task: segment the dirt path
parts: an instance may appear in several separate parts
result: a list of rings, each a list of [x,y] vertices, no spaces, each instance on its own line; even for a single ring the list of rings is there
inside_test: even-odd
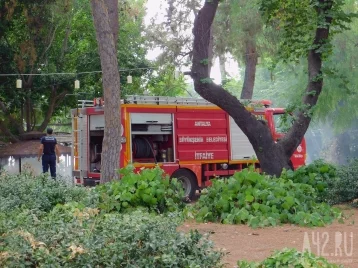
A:
[[[214,241],[216,247],[223,250],[228,253],[223,261],[227,263],[226,267],[236,267],[237,260],[261,261],[272,254],[273,250],[279,250],[286,247],[291,248],[295,248],[300,251],[304,248],[310,248],[312,253],[323,256],[333,263],[345,265],[344,267],[358,268],[358,210],[345,209],[344,214],[349,217],[343,224],[336,222],[325,227],[307,228],[300,227],[293,225],[285,225],[277,227],[270,227],[258,229],[253,229],[245,225],[227,225],[210,223],[204,224],[200,224],[193,222],[187,222],[178,229],[186,232],[192,229],[196,229],[204,234],[209,234],[210,240]]]

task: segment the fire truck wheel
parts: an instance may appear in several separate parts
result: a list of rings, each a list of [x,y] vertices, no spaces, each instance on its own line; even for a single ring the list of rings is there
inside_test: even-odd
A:
[[[198,187],[197,184],[197,180],[195,174],[190,171],[186,169],[179,169],[173,173],[171,177],[173,178],[177,178],[182,184],[184,189],[185,198],[190,200],[186,200],[188,201],[192,200]]]

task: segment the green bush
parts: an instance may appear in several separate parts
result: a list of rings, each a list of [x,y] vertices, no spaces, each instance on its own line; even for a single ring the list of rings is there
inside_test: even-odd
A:
[[[98,202],[97,206],[102,210],[106,212],[116,211],[119,212],[126,212],[131,211],[139,207],[146,208],[148,211],[162,213],[174,211],[185,206],[181,198],[185,195],[184,194],[181,183],[174,179],[169,179],[169,176],[163,174],[163,170],[158,167],[151,169],[144,169],[137,173],[133,173],[133,167],[129,166],[126,168],[121,170],[122,178],[119,180],[96,186],[95,191],[91,194],[95,195]]]
[[[315,188],[317,193],[317,202],[325,202],[332,205],[351,201],[354,199],[358,198],[358,182],[357,178],[358,170],[358,159],[353,159],[348,165],[336,167],[321,160],[318,160],[306,166],[301,167],[294,171],[283,171],[281,178],[295,182],[308,184]]]
[[[284,249],[280,251],[277,251],[269,257],[263,261],[258,263],[256,262],[238,261],[237,263],[239,268],[267,268],[288,267],[303,268],[310,267],[331,268],[335,268],[344,267],[329,263],[327,260],[322,257],[318,257],[313,254],[306,251],[303,253],[299,252],[295,249]]]
[[[339,179],[337,175],[337,168],[329,163],[326,163],[322,160],[317,160],[308,165],[303,166],[294,171],[290,170],[285,171],[281,174],[281,178],[287,180],[291,180],[296,183],[302,183],[311,185],[316,191],[317,195],[316,202],[325,202],[330,204],[334,203],[332,199],[331,191],[334,187]]]
[[[58,206],[40,221],[30,222],[33,216],[29,211],[20,218],[29,217],[20,228],[8,230],[0,236],[0,267],[7,267],[137,267],[221,267],[220,262],[223,254],[213,250],[213,245],[196,231],[186,234],[176,232],[177,224],[176,217],[165,217],[161,215],[149,214],[142,211],[135,211],[130,214],[120,214],[116,213],[106,214],[99,213],[98,209],[84,208],[80,205],[75,203]]]
[[[348,202],[354,199],[358,198],[358,158],[352,160],[348,165],[344,166],[340,166],[337,170],[337,175],[339,179],[335,184],[330,191],[331,198],[333,203],[337,204],[338,203]],[[353,204],[357,205],[356,203]]]
[[[339,210],[323,203],[321,204],[316,202],[316,190],[307,184],[295,183],[289,180],[268,177],[246,169],[241,172],[236,172],[232,178],[214,180],[212,186],[203,191],[198,201],[193,207],[191,212],[198,222],[206,221],[233,224],[247,223],[249,226],[256,227],[273,226],[283,223],[292,223],[304,226],[322,226],[333,221],[333,219],[341,216]]]
[[[3,174],[0,178],[0,213],[8,213],[18,209],[26,209],[42,211],[49,211],[58,204],[63,204],[72,201],[78,201],[82,200],[88,196],[88,192],[85,188],[69,186],[65,182],[52,180],[43,175],[38,177],[33,176],[25,173],[26,174],[14,175]]]

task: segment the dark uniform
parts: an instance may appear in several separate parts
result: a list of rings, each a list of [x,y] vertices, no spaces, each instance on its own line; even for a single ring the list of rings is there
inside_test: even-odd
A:
[[[41,144],[43,144],[43,150],[42,161],[43,173],[49,172],[48,171],[49,166],[50,168],[51,177],[55,178],[56,176],[56,154],[55,149],[57,142],[56,138],[52,136],[45,136],[41,138]]]

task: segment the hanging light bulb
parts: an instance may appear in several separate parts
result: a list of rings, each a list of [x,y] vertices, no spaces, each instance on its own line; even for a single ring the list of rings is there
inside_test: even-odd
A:
[[[74,85],[75,89],[79,89],[80,87],[80,82],[77,78],[74,83]]]
[[[21,79],[17,79],[16,82],[16,88],[22,88],[22,80]]]
[[[133,80],[132,82],[132,77],[133,76],[129,75],[127,77],[127,82],[128,84],[132,84]]]

